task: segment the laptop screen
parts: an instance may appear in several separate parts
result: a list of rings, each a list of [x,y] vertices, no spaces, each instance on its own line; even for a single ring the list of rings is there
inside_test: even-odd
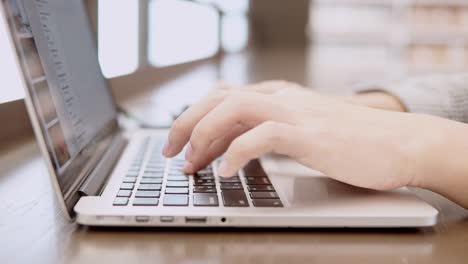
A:
[[[93,155],[103,143],[116,128],[115,118],[116,114],[114,102],[98,64],[96,46],[93,34],[83,1],[55,0],[2,0],[6,13],[6,17],[27,86],[26,97],[31,100],[33,106],[31,118],[35,118],[40,128],[39,136],[44,139],[50,161],[57,177],[57,181],[64,196],[77,184],[78,175],[82,175]]]

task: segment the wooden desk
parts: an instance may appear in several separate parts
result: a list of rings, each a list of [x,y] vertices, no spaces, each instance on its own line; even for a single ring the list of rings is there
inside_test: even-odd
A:
[[[33,138],[27,141],[16,144],[14,149],[3,150],[0,155],[0,263],[26,262],[31,263],[234,263],[372,263],[468,263],[468,212],[449,201],[428,191],[416,190],[419,195],[440,210],[439,224],[434,229],[408,230],[357,229],[349,230],[338,229],[292,230],[209,230],[187,229],[181,230],[153,229],[123,229],[117,228],[91,229],[67,222],[61,215],[49,182],[48,174]],[[190,71],[185,75],[168,82],[161,83],[157,91],[150,90],[132,98],[128,104],[157,102],[164,106],[164,102],[175,96],[182,102],[193,101],[205,91],[204,87],[219,77],[227,76],[233,81],[244,82],[277,76],[299,81],[306,82],[312,73],[301,68],[302,62],[295,64],[291,59],[304,57],[299,54],[288,56],[268,54],[267,60],[261,56],[245,55],[235,58],[230,70],[223,74],[219,74],[218,63],[208,62]],[[288,67],[278,67],[279,63]],[[290,65],[300,65],[294,69]]]

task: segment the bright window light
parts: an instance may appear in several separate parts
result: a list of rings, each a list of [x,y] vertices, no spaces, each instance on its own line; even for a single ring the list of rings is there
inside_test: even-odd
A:
[[[139,22],[138,24],[139,1],[115,0],[98,0],[98,50],[100,63],[104,76],[108,78],[129,74],[133,72],[138,68],[139,62]]]
[[[249,5],[249,0],[212,0],[211,2],[215,3],[222,10],[226,13],[243,13],[247,12]]]
[[[248,40],[248,21],[246,15],[242,14],[238,15],[227,15],[223,17],[222,22],[222,45],[223,49],[227,52],[236,52],[241,50],[246,47]]]
[[[0,104],[3,103],[20,99],[24,97],[24,89],[21,82],[21,77],[19,69],[16,65],[14,51],[13,47],[10,41],[7,41],[9,38],[7,31],[8,30],[5,23],[5,19],[1,14],[0,17],[0,67],[2,88],[0,88]]]
[[[150,63],[156,66],[165,66],[172,65],[209,57],[215,55],[219,47],[219,40],[218,36],[219,28],[219,16],[216,10],[208,6],[198,4],[184,1],[172,0],[153,0],[149,3],[148,52]]]

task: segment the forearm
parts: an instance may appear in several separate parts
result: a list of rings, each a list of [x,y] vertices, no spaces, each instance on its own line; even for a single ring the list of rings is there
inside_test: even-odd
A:
[[[414,160],[414,166],[418,168],[415,172],[415,176],[411,185],[433,191],[446,197],[468,209],[468,125],[465,124],[431,116],[420,116],[427,125],[422,127],[422,131],[419,137],[420,145],[418,156]]]

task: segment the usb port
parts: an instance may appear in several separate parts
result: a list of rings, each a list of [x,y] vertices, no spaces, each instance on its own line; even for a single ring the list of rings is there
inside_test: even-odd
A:
[[[169,222],[173,222],[174,221],[174,217],[172,216],[161,216],[160,218],[160,222],[167,222],[165,223]]]
[[[136,216],[135,218],[136,222],[149,222],[149,216]]]
[[[207,222],[207,217],[185,217],[185,222],[188,223],[193,223],[202,224]]]

